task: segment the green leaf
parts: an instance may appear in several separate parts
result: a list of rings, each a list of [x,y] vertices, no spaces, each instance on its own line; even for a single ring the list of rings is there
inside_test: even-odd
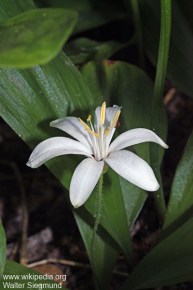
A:
[[[127,220],[126,210],[122,194],[118,175],[109,168],[109,172],[104,176],[103,197],[103,207],[101,215],[101,223],[107,232],[112,236],[119,246],[121,251],[125,254],[129,264],[131,264],[132,254],[131,241],[129,231],[130,233],[130,225]],[[92,193],[89,199],[86,203],[85,206],[90,213],[95,213],[95,208],[97,191]],[[129,196],[129,189],[127,193]]]
[[[0,24],[0,38],[1,42],[0,51],[0,66],[7,67],[15,67],[22,68],[31,67],[37,64],[45,64],[57,55],[72,32],[77,20],[77,15],[74,11],[59,9],[34,9],[20,14],[6,20]]]
[[[64,54],[62,54],[49,64],[41,67],[37,66],[30,70],[0,69],[0,103],[1,101],[0,114],[5,120],[22,139],[32,148],[38,143],[46,138],[56,135],[62,135],[62,131],[55,129],[49,127],[49,122],[55,119],[66,116],[67,112],[70,115],[74,109],[82,111],[92,107],[94,102],[92,96],[78,71]],[[55,172],[58,177],[64,176],[64,160],[61,158],[49,162],[49,167],[53,168],[52,171]]]
[[[172,23],[171,42],[168,63],[168,68],[167,77],[177,88],[192,97],[193,85],[192,79],[193,71],[193,60],[192,56],[193,46],[193,39],[192,22],[188,24],[187,18],[188,10],[183,9],[183,14],[178,6],[178,1],[172,1]],[[157,61],[157,55],[159,39],[160,23],[160,11],[158,1],[152,0],[143,0],[139,2],[140,6],[141,13],[142,19],[142,25],[146,50],[152,62],[156,65]]]
[[[131,289],[129,290],[144,289],[158,287],[180,283],[188,281],[192,281],[193,271],[193,246],[192,248],[193,240],[193,219],[190,219],[189,221],[179,228],[168,237],[162,241],[149,253],[145,257],[136,267],[126,281],[122,290]]]
[[[124,6],[121,2],[117,3],[118,2],[114,1],[109,2],[108,0],[100,0],[96,1],[88,0],[70,0],[72,1],[64,0],[54,0],[56,1],[48,0],[40,0],[37,2],[45,6],[46,4],[55,7],[60,7],[66,9],[71,9],[77,11],[79,15],[79,19],[77,24],[75,28],[75,33],[79,33],[83,31],[103,25],[113,20],[123,18],[127,16],[127,13]]]
[[[0,277],[3,273],[6,259],[6,241],[5,232],[0,218]]]
[[[64,50],[75,64],[82,64],[87,62],[93,60],[99,61],[108,58],[114,54],[119,50],[125,47],[128,44],[125,44],[115,41],[100,42],[96,41],[86,38],[80,38],[73,40],[67,44],[66,45]]]
[[[164,90],[168,61],[170,43],[171,29],[171,0],[162,0],[160,3],[161,18],[160,33],[158,55],[157,60],[155,81],[154,88],[154,95],[152,101],[151,125],[151,129],[154,130],[160,134],[162,123],[163,125],[162,119],[163,103],[162,99],[163,99]],[[164,221],[166,210],[166,206],[164,194],[162,186],[160,167],[160,161],[159,147],[151,146],[150,154],[151,158],[151,164],[155,174],[160,184],[160,188],[154,193],[154,197],[161,225]]]
[[[132,261],[132,246],[129,232],[139,213],[144,202],[145,202],[146,196],[144,192],[117,175],[115,172],[110,169],[108,171],[104,176],[103,197],[103,205],[101,215],[101,224],[106,232],[99,226],[95,241],[95,247],[94,256],[93,256],[90,248],[90,244],[94,225],[94,221],[91,223],[93,213],[95,213],[96,202],[98,191],[94,191],[85,205],[87,212],[81,208],[75,211],[76,220],[78,224],[90,258],[92,267],[96,276],[96,284],[100,285],[101,289],[108,289],[108,284],[110,280],[112,272],[118,252],[122,251],[125,255],[128,263],[131,267]],[[110,240],[109,234],[112,238]],[[114,241],[113,243],[112,237]]]
[[[171,232],[180,226],[192,216],[193,204],[193,182],[192,184],[193,176],[193,131],[190,136],[184,151],[183,155],[177,168],[172,186],[169,202],[166,215],[164,226],[164,234]]]
[[[6,19],[16,15],[19,13],[36,8],[35,4],[34,4],[33,0],[24,0],[26,1],[20,0],[16,0],[18,1],[13,0],[10,0],[6,1],[1,1],[0,10],[0,22],[1,22]]]
[[[0,279],[0,288],[3,289],[20,289],[18,288],[25,289],[43,289],[47,290],[51,288],[58,289],[59,285],[60,289],[67,290],[67,288],[62,287],[55,282],[52,280],[54,279],[53,275],[42,274],[34,271],[30,269],[15,262],[7,260],[5,267],[5,268],[2,279]],[[65,279],[65,277],[62,278]]]
[[[90,260],[94,274],[94,280],[96,289],[104,289],[104,290],[108,289],[112,274],[116,261],[118,253],[117,250],[113,247],[111,239],[108,239],[107,235],[103,232],[101,233],[102,229],[99,227],[98,231],[96,234],[94,244],[94,252],[92,252],[91,246],[91,242],[93,231],[93,223],[89,223],[93,217],[88,215],[84,208],[79,209],[74,211],[75,218],[86,247]]]

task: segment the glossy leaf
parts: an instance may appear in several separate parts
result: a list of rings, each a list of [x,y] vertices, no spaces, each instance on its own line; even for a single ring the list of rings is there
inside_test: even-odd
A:
[[[193,246],[192,248],[193,240],[193,236],[192,232],[193,226],[193,220],[192,217],[189,221],[179,228],[169,236],[158,244],[155,248],[148,253],[142,261],[138,264],[129,277],[126,281],[122,290],[131,289],[129,290],[144,289],[158,287],[180,283],[188,281],[192,281],[193,271]]]
[[[192,184],[193,176],[193,132],[190,136],[184,151],[183,155],[177,168],[172,186],[170,197],[165,220],[164,229],[165,234],[170,232],[174,230],[180,226],[192,216],[193,206],[193,182]]]
[[[37,64],[45,64],[57,55],[62,48],[63,45],[72,32],[77,20],[77,15],[74,11],[59,9],[35,9],[17,15],[4,21],[0,25],[0,38],[1,42],[0,51],[0,67],[15,67],[22,68],[31,67]]]
[[[167,77],[178,89],[191,96],[192,96],[193,86],[192,76],[193,74],[193,60],[192,56],[193,44],[193,37],[192,24],[189,25],[187,21],[186,16],[188,12],[183,9],[183,14],[178,6],[178,1],[172,1],[172,30],[171,39]],[[150,0],[143,0],[139,2],[141,11],[142,21],[142,25],[145,45],[148,55],[153,63],[156,65],[157,61],[158,44],[159,40],[160,22],[160,6],[158,5],[158,1]]]
[[[0,278],[3,273],[6,259],[6,239],[4,230],[1,220],[0,221]]]
[[[75,33],[77,33],[93,28],[103,25],[113,20],[123,18],[127,16],[124,5],[120,2],[112,1],[109,4],[109,1],[105,0],[94,1],[90,0],[70,0],[72,1],[65,0],[54,0],[56,1],[48,0],[40,0],[37,2],[45,6],[46,5],[54,7],[60,7],[66,9],[71,9],[77,11],[79,15],[79,19],[77,24],[75,28]]]
[[[58,289],[59,285],[55,282],[53,281],[54,277],[53,278],[51,274],[47,275],[47,280],[45,275],[44,277],[42,276],[46,274],[39,273],[28,268],[22,265],[12,261],[7,260],[4,271],[3,278],[0,279],[0,289],[20,289],[18,288],[27,289],[41,289],[41,287],[46,290],[51,288]],[[60,289],[67,290],[67,288],[61,287],[61,285],[60,284]],[[23,285],[24,287],[21,286]]]
[[[111,56],[119,50],[123,48],[127,45],[116,41],[99,42],[86,38],[80,38],[73,40],[66,45],[64,50],[75,64],[82,64],[92,60],[93,61],[94,60],[98,61],[109,58]]]

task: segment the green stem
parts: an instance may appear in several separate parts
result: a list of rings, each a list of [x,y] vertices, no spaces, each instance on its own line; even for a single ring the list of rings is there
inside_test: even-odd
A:
[[[135,27],[135,37],[137,42],[138,52],[140,66],[143,68],[145,68],[145,59],[143,43],[142,31],[141,26],[140,13],[139,9],[138,0],[131,0],[131,6],[133,15],[133,19]]]
[[[103,175],[102,173],[99,179],[98,186],[98,192],[96,208],[95,221],[92,237],[91,242],[91,255],[95,254],[94,253],[95,247],[94,249],[95,238],[98,228],[98,226],[100,222],[101,215],[102,209],[102,198],[103,182]]]
[[[152,105],[152,129],[159,135],[161,120],[161,106],[163,106],[162,100],[164,89],[164,84],[166,76],[170,40],[171,24],[171,0],[161,0],[161,26],[158,55],[157,66],[155,81],[154,90],[154,95]],[[151,163],[155,173],[161,185],[159,190],[155,194],[155,200],[159,216],[160,216],[160,221],[163,222],[165,216],[166,208],[163,190],[162,187],[160,173],[160,165],[159,167],[160,160],[159,155],[160,157],[159,151],[160,149],[156,146],[151,146]]]

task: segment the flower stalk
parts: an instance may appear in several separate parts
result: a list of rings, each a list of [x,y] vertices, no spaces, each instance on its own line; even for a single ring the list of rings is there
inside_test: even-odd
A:
[[[102,207],[103,207],[102,203],[103,197],[102,193],[103,189],[103,173],[102,173],[99,179],[98,186],[98,190],[96,200],[96,209],[95,218],[95,222],[93,230],[93,232],[91,240],[91,245],[90,247],[91,255],[95,256],[94,255],[95,246],[94,248],[95,239],[99,224],[100,224],[100,220],[102,216]]]

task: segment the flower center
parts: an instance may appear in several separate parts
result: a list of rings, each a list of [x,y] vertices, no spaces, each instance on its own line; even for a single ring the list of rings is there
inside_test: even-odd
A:
[[[103,103],[100,110],[100,116],[98,119],[96,116],[96,120],[93,127],[92,120],[92,118],[90,114],[87,119],[87,123],[86,123],[81,119],[79,117],[79,120],[85,129],[90,135],[90,137],[92,144],[94,158],[98,161],[102,160],[108,156],[108,151],[109,145],[115,131],[119,117],[121,111],[119,110],[111,117],[111,121],[107,119],[107,115],[106,102],[103,102]]]

